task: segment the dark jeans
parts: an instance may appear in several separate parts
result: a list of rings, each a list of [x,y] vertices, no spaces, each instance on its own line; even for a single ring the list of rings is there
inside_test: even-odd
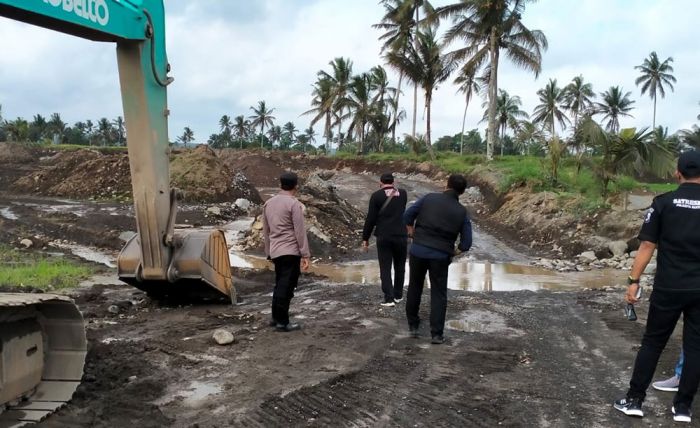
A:
[[[700,379],[700,292],[672,292],[660,290],[654,290],[650,297],[650,305],[646,329],[642,342],[642,346],[638,352],[628,394],[632,398],[645,398],[647,389],[653,377],[659,358],[681,315],[684,314],[683,341],[683,348],[685,360],[679,388],[673,403],[683,403],[690,406],[697,390]]]
[[[294,295],[294,291],[298,284],[298,280],[300,275],[300,266],[301,256],[285,255],[277,257],[272,260],[275,266],[275,287],[273,292],[272,305],[272,318],[279,324],[285,325],[289,324],[289,310],[290,302]]]
[[[432,336],[439,336],[443,334],[445,320],[447,301],[447,282],[450,259],[426,259],[410,255],[409,260],[409,285],[407,293],[406,312],[408,323],[410,328],[418,328],[420,321],[418,313],[422,295],[426,273],[429,275],[431,286],[430,290],[431,298],[430,323],[431,331]]]
[[[407,238],[398,237],[394,238],[377,238],[377,247],[382,290],[384,294],[385,302],[392,302],[394,298],[399,299],[403,297],[403,287],[405,275],[405,266],[407,255]],[[393,285],[391,274],[392,262],[394,269],[394,276]]]

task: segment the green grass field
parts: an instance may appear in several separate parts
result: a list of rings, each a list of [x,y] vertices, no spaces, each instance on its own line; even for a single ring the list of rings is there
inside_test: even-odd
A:
[[[32,287],[44,290],[54,290],[74,287],[82,280],[87,278],[96,271],[90,266],[62,258],[18,251],[4,246],[0,246],[0,285],[18,287]]]

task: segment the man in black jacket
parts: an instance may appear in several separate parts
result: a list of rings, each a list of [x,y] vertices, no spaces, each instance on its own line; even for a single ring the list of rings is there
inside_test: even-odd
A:
[[[659,358],[681,315],[684,319],[683,332],[683,348],[685,360],[678,390],[673,401],[672,413],[675,421],[691,422],[690,408],[700,380],[700,151],[690,151],[680,155],[676,174],[681,184],[677,190],[656,197],[646,215],[638,237],[641,243],[628,280],[629,286],[625,298],[628,303],[637,303],[640,277],[658,247],[657,266],[653,288],[650,298],[646,328],[641,347],[638,351],[630,384],[626,397],[616,401],[614,407],[629,416],[643,417],[642,404],[657,365]]]
[[[459,201],[459,197],[466,189],[466,180],[463,175],[454,174],[449,177],[446,190],[442,193],[431,193],[418,200],[405,211],[404,220],[409,232],[409,236],[413,236],[409,261],[410,273],[406,307],[406,313],[410,331],[412,337],[417,337],[420,320],[418,314],[426,273],[429,274],[431,289],[430,325],[433,344],[444,344],[443,332],[446,314],[448,269],[454,255],[455,240],[460,237],[458,248],[464,252],[470,249],[472,242],[472,232],[471,223],[465,208]]]
[[[369,206],[363,230],[363,248],[367,250],[370,237],[373,231],[377,239],[377,248],[380,271],[381,284],[384,295],[382,306],[391,307],[402,300],[405,274],[405,265],[407,254],[407,233],[403,221],[403,215],[407,200],[407,192],[403,189],[397,189],[394,185],[394,178],[392,173],[383,173],[380,178],[380,189],[372,194],[369,202]],[[392,286],[391,270],[393,264],[394,270],[394,280]]]

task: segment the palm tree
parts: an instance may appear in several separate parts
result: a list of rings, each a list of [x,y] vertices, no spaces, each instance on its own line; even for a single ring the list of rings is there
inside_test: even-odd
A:
[[[696,125],[689,129],[682,130],[678,132],[678,136],[681,142],[686,145],[692,147],[696,149],[700,149],[700,127]]]
[[[287,140],[288,148],[294,145],[296,141],[296,135],[298,131],[293,122],[287,122],[282,126],[283,132],[283,138]]]
[[[389,86],[389,83],[386,71],[382,66],[375,66],[370,71],[370,90],[374,92],[371,102],[372,102],[374,112],[371,121],[376,132],[378,132],[379,146],[380,151],[385,134],[391,127],[390,121],[391,116],[391,112],[394,112],[394,117],[397,118],[395,107],[392,101],[395,97],[397,89]],[[379,123],[384,124],[386,121],[386,126],[377,126]]]
[[[250,109],[254,111],[254,115],[249,118],[252,119],[251,125],[254,129],[256,126],[260,126],[260,147],[263,148],[263,142],[264,130],[266,125],[273,126],[273,121],[276,117],[272,116],[273,109],[267,109],[265,101],[259,101],[257,109],[251,106]]]
[[[631,92],[623,93],[622,89],[618,85],[610,88],[605,92],[601,94],[602,102],[597,102],[595,106],[595,114],[603,114],[603,119],[608,121],[606,128],[615,135],[619,130],[619,118],[623,116],[632,117],[629,113],[633,108],[634,101],[630,99]]]
[[[35,114],[33,119],[29,126],[30,126],[30,135],[30,139],[37,141],[46,137],[47,129],[48,124],[45,118],[39,114]]]
[[[329,63],[333,69],[330,74],[324,71],[319,71],[318,76],[321,79],[328,79],[331,83],[331,97],[325,101],[329,104],[323,108],[330,109],[333,115],[341,118],[345,109],[344,102],[352,76],[352,70],[353,64],[351,60],[342,57],[338,57]],[[337,120],[338,130],[338,135],[342,134],[342,119]]]
[[[113,138],[114,130],[111,123],[107,118],[101,118],[98,122],[98,128],[97,132],[100,137],[102,147],[110,144]]]
[[[557,122],[563,130],[566,128],[567,122],[571,123],[564,113],[565,91],[558,87],[556,79],[550,79],[545,88],[538,90],[537,94],[541,103],[535,107],[532,120],[536,123],[542,123],[548,126],[552,136],[556,136],[555,126]]]
[[[59,139],[57,140],[62,141],[63,137],[66,127],[66,123],[62,121],[61,117],[59,113],[53,113],[50,117],[50,119],[47,124],[49,131],[53,133],[54,139]]]
[[[655,128],[657,92],[663,99],[665,96],[665,90],[664,85],[673,91],[673,84],[676,83],[676,79],[672,74],[674,70],[670,63],[673,63],[673,58],[669,57],[661,63],[656,52],[652,51],[649,56],[641,65],[635,67],[635,69],[640,71],[641,75],[634,81],[637,86],[642,85],[641,90],[642,96],[648,91],[650,96],[653,100],[654,105],[653,114],[653,122],[652,129]]]
[[[426,142],[431,158],[435,158],[431,144],[431,111],[432,95],[436,86],[448,79],[457,64],[443,53],[443,46],[437,41],[435,32],[431,27],[423,31],[419,31],[417,35],[417,45],[409,50],[406,56],[402,56],[394,54],[389,54],[389,61],[398,69],[402,70],[408,79],[423,88],[427,113],[426,120]]]
[[[460,155],[463,155],[463,142],[467,112],[469,104],[474,93],[479,93],[481,89],[479,82],[475,75],[476,70],[472,69],[466,69],[462,68],[460,76],[455,79],[454,83],[459,85],[458,91],[463,93],[465,96],[465,107],[463,117],[462,128],[460,136]]]
[[[117,118],[112,121],[116,134],[118,146],[123,146],[125,137],[126,137],[125,124],[124,120],[121,116],[117,116]]]
[[[527,0],[460,0],[455,3],[435,9],[435,17],[440,19],[453,18],[454,25],[445,33],[445,43],[451,43],[461,39],[467,45],[451,53],[457,61],[464,61],[467,69],[478,69],[488,64],[490,75],[488,81],[488,124],[487,159],[492,160],[497,124],[497,100],[499,96],[497,81],[499,61],[501,50],[516,65],[534,73],[537,77],[541,70],[542,51],[548,47],[546,36],[539,30],[530,30],[521,21]]]
[[[194,141],[194,134],[192,130],[188,127],[184,127],[183,132],[183,134],[175,139],[179,142],[183,144],[186,149],[188,143]]]
[[[250,122],[246,120],[243,115],[239,115],[234,118],[233,130],[235,137],[239,140],[241,150],[243,147],[243,142],[248,140],[250,133]]]
[[[316,133],[311,125],[310,127],[304,130],[304,135],[308,144],[312,144],[316,142],[316,137],[315,139]]]
[[[581,113],[592,110],[593,106],[592,99],[596,97],[591,83],[585,83],[582,74],[573,78],[571,82],[564,88],[565,98],[564,107],[573,115],[573,141],[575,146],[579,148],[578,139],[578,124]]]
[[[514,142],[520,150],[521,154],[525,154],[529,155],[531,147],[541,145],[545,142],[545,137],[540,128],[533,121],[525,120],[518,120],[514,129]]]
[[[418,45],[418,33],[421,20],[420,13],[421,9],[428,15],[432,15],[435,11],[428,0],[382,0],[381,2],[385,7],[386,12],[381,22],[372,27],[387,30],[387,32],[378,39],[385,41],[381,51],[387,56],[392,55],[405,56],[411,46],[416,50]],[[412,129],[412,135],[415,140],[416,132],[417,104],[417,96],[418,84],[414,82],[414,103]],[[395,96],[394,122],[397,122],[398,114],[398,98],[404,73],[399,69],[399,82]],[[395,140],[395,133],[391,138]]]
[[[268,132],[268,137],[271,143],[272,144],[279,143],[282,137],[283,132],[281,127],[277,125],[275,125],[270,128]]]
[[[303,115],[314,114],[310,124],[311,127],[323,118],[325,119],[324,128],[324,136],[326,140],[327,151],[331,149],[331,120],[333,112],[333,84],[330,78],[319,77],[314,85],[314,89],[312,93],[313,97],[311,104],[313,108],[301,114]]]
[[[499,96],[497,99],[497,113],[496,120],[498,125],[494,139],[497,137],[499,139],[501,148],[501,157],[504,153],[504,138],[509,127],[515,131],[519,120],[528,118],[529,116],[526,112],[520,109],[522,102],[519,96],[511,96],[504,90],[499,90]],[[481,106],[486,108],[482,121],[489,121],[489,101],[487,100]]]
[[[351,119],[349,131],[354,133],[359,138],[359,153],[364,153],[364,147],[366,125],[369,121],[374,109],[372,102],[370,76],[368,73],[364,73],[353,77],[349,89],[346,99],[344,103],[348,110],[347,117]]]

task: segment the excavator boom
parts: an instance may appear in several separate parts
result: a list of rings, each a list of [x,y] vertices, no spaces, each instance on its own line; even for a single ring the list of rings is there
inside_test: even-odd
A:
[[[175,230],[175,222],[180,192],[169,187],[169,157],[167,87],[173,80],[168,74],[169,70],[165,47],[165,20],[162,0],[0,0],[0,15],[13,19],[96,41],[116,43],[118,69],[126,129],[137,233],[125,246],[118,258],[118,274],[120,279],[157,297],[170,295],[204,297],[213,296],[235,300],[226,241],[222,231]],[[0,359],[0,411],[35,390],[40,378],[35,374],[18,383],[21,387],[10,389],[3,382],[2,374],[15,372],[23,367],[36,367],[36,361],[43,360],[45,371],[52,367],[50,349],[31,343],[62,343],[68,333],[62,324],[42,315],[40,304],[27,297],[24,302],[22,328],[15,328],[13,318],[3,317],[11,308],[0,293],[0,355],[7,359]],[[0,428],[3,421],[18,413],[0,414]],[[16,304],[24,299],[16,295],[10,300]],[[58,296],[49,296],[61,300],[64,308],[67,303]],[[79,366],[82,373],[84,354]]]

